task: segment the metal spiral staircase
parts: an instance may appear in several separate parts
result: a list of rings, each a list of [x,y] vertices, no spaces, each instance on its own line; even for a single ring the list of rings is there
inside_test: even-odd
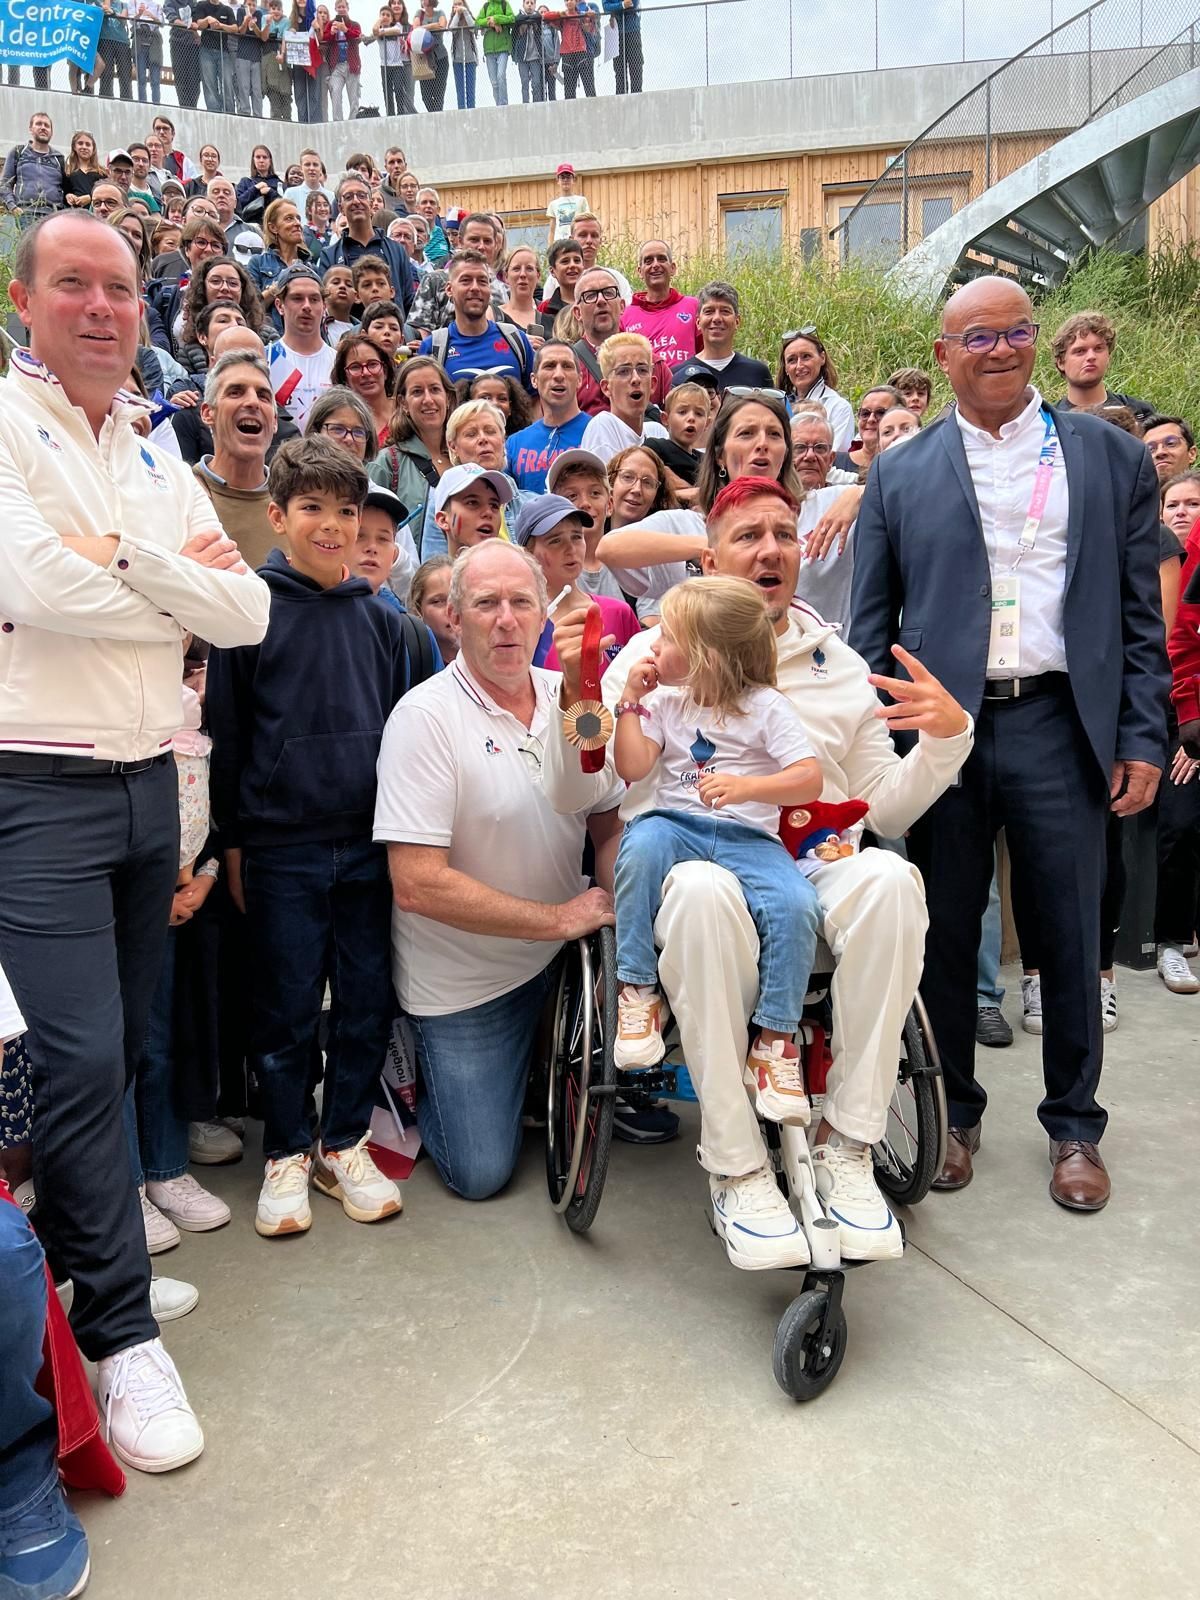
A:
[[[1148,12],[1143,0],[1096,0],[1095,4],[1058,26],[983,79],[892,160],[834,231],[843,255],[867,253],[890,259],[889,280],[912,296],[934,301],[954,275],[1004,268],[1053,283],[1084,253],[1115,241],[1200,160],[1200,17],[1195,14],[1196,0],[1170,0]],[[952,214],[927,231],[928,196],[950,194]]]

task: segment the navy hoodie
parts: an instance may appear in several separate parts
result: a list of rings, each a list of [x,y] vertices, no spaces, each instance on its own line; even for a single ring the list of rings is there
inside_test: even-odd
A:
[[[274,550],[259,571],[272,593],[267,634],[259,645],[211,652],[207,673],[206,708],[212,738],[211,805],[223,848],[289,844],[372,836],[377,764],[384,723],[409,682],[402,614],[377,598],[365,578],[351,577],[328,590],[293,569],[282,551]]]

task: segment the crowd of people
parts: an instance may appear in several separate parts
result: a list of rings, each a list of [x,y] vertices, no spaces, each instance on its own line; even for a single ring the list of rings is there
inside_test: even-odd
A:
[[[49,1267],[72,1286],[71,1332],[95,1370],[104,1438],[124,1465],[160,1473],[195,1459],[204,1434],[158,1329],[197,1305],[194,1287],[151,1272],[151,1258],[234,1219],[203,1171],[249,1154],[246,1117],[262,1120],[263,1180],[252,1223],[265,1240],[308,1232],[314,1188],[364,1225],[399,1214],[403,1193],[370,1140],[382,1069],[397,1051],[411,1059],[420,1145],[450,1192],[480,1202],[507,1186],[520,1156],[534,1043],[565,941],[615,923],[618,955],[618,1137],[647,1147],[678,1136],[679,1116],[636,1081],[660,1061],[672,1016],[700,1103],[699,1157],[729,1260],[750,1271],[804,1263],[808,1246],[769,1164],[762,1121],[808,1126],[818,1192],[848,1260],[893,1259],[903,1239],[874,1178],[905,1018],[921,982],[944,1064],[951,1129],[940,1191],[972,1180],[985,1102],[974,1047],[1012,1042],[1002,1006],[996,836],[1005,829],[1022,962],[1022,1025],[1042,1038],[1052,1199],[1088,1213],[1109,1200],[1099,1088],[1104,1034],[1119,1024],[1113,943],[1121,915],[1123,819],[1158,804],[1157,973],[1172,994],[1193,994],[1200,858],[1200,474],[1190,419],[1107,386],[1117,329],[1099,310],[1073,316],[1051,335],[1061,392],[1046,398],[1031,383],[1040,329],[1027,294],[1010,279],[980,277],[947,300],[940,340],[899,370],[845,374],[816,326],[782,318],[771,365],[740,347],[738,290],[719,279],[682,293],[670,239],[641,243],[635,290],[605,258],[604,229],[564,162],[547,207],[547,248],[507,247],[500,216],[447,208],[394,147],[330,174],[315,148],[282,174],[260,144],[235,183],[212,144],[185,155],[168,117],[105,159],[82,131],[63,160],[41,111],[0,179],[22,222],[9,295],[27,333],[0,389],[0,970],[0,1329],[0,1572],[9,1595],[75,1595],[87,1577],[87,1538],[59,1488],[55,1415],[37,1384]],[[833,1058],[824,1092],[812,1093],[793,1042],[818,939],[832,950]],[[580,710],[601,700],[614,732],[596,759],[581,760]],[[818,812],[856,802],[866,817],[809,834]],[[931,355],[954,398],[935,406]]]
[[[563,0],[559,9],[529,0],[484,0],[475,12],[466,0],[450,0],[449,14],[436,3],[416,5],[411,15],[405,2],[383,5],[367,24],[351,16],[350,0],[267,0],[266,6],[213,0],[81,0],[81,8],[103,11],[95,60],[89,73],[73,63],[68,68],[70,94],[161,104],[164,69],[180,107],[227,114],[292,121],[316,123],[368,116],[417,114],[417,94],[426,112],[442,112],[452,75],[458,109],[475,109],[479,62],[482,57],[494,105],[509,105],[509,67],[514,65],[523,103],[596,95],[596,67],[611,64],[616,95],[643,91],[641,0]],[[375,47],[384,104],[367,107],[361,99],[365,51]],[[32,68],[35,89],[50,88],[50,67]],[[8,68],[9,85],[20,84],[20,67]]]

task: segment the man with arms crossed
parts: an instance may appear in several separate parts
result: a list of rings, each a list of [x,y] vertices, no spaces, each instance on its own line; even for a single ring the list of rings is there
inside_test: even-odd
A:
[[[209,501],[184,464],[142,442],[131,425],[145,404],[123,390],[137,354],[140,305],[134,257],[114,230],[90,216],[65,212],[41,222],[18,243],[9,294],[30,336],[30,350],[15,352],[0,394],[0,683],[0,960],[27,1021],[35,1100],[33,1154],[39,1221],[48,1244],[74,1283],[73,1326],[83,1353],[96,1363],[106,1432],[123,1462],[146,1471],[166,1471],[199,1455],[204,1439],[150,1312],[150,1260],[122,1120],[123,1097],[135,1070],[164,950],[179,861],[178,788],[170,741],[181,725],[182,639],[190,631],[225,647],[258,642],[267,628],[268,592],[225,537]]]

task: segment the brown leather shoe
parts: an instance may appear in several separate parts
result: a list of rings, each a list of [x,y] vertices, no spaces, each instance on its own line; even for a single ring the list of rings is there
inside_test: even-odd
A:
[[[1049,1145],[1053,1173],[1049,1188],[1050,1195],[1060,1206],[1077,1211],[1091,1212],[1102,1209],[1110,1198],[1111,1184],[1103,1159],[1095,1143],[1078,1140],[1056,1141],[1052,1139]]]
[[[971,1182],[973,1175],[972,1157],[980,1148],[981,1125],[978,1123],[968,1129],[951,1127],[948,1131],[946,1157],[943,1167],[931,1184],[932,1189],[940,1191],[951,1191],[963,1188]]]

